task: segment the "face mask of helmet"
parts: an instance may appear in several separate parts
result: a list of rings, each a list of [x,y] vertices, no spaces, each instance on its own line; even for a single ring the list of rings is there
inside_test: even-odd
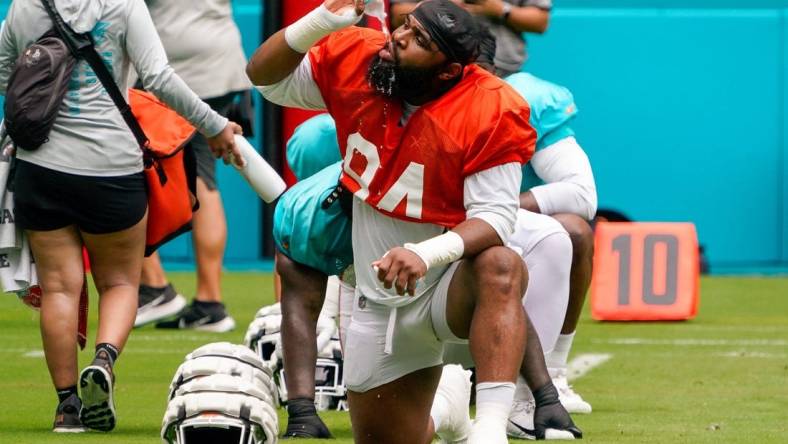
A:
[[[183,421],[177,429],[176,442],[180,444],[213,444],[217,443],[238,444],[255,444],[264,442],[256,427],[243,420],[210,414],[206,414]]]

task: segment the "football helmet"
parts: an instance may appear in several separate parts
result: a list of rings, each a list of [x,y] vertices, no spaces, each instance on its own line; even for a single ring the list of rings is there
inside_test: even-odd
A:
[[[171,383],[168,399],[174,398],[179,387],[196,379],[216,374],[230,375],[239,378],[264,390],[273,398],[275,406],[278,406],[278,400],[276,384],[274,383],[272,370],[265,365],[254,352],[245,347],[225,342],[204,345],[186,356],[186,360],[178,368]]]
[[[265,389],[236,376],[221,374],[215,374],[194,379],[179,386],[169,401],[162,424],[161,435],[163,442],[167,444],[198,444],[207,443],[248,444],[275,444],[278,440],[278,419],[272,396]]]
[[[316,327],[318,356],[315,371],[315,403],[318,410],[335,409],[341,409],[346,410],[346,388],[342,369],[343,361],[337,326],[334,318],[327,316],[320,316]],[[245,344],[252,349],[263,362],[272,370],[280,401],[286,403],[288,395],[281,346],[281,336],[280,332],[282,317],[279,303],[261,308],[247,330],[245,338]]]

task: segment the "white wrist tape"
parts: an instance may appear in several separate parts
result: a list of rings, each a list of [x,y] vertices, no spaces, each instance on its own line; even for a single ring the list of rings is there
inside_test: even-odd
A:
[[[446,265],[461,259],[464,253],[464,241],[456,232],[448,231],[448,232],[416,244],[410,243],[406,243],[403,247],[417,254],[425,263],[429,269],[435,266]]]
[[[286,28],[285,33],[285,39],[289,46],[294,50],[301,53],[305,53],[319,40],[333,32],[337,31],[355,24],[360,20],[362,16],[356,14],[354,9],[349,9],[341,15],[335,14],[328,10],[322,3],[319,7],[313,10],[305,16]]]

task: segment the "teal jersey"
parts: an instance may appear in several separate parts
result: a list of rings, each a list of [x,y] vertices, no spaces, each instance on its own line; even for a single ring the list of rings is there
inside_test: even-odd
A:
[[[282,195],[277,204],[274,215],[273,228],[274,241],[278,250],[294,261],[314,268],[328,275],[337,275],[354,262],[351,239],[351,220],[344,212],[340,203],[336,201],[326,208],[321,205],[337,186],[341,172],[341,162],[337,162],[329,166],[299,182]]]
[[[572,93],[566,88],[541,79],[528,73],[520,72],[508,76],[505,80],[526,99],[530,106],[531,110],[530,122],[537,133],[536,151],[546,148],[560,140],[575,135],[569,124],[578,112]],[[523,177],[521,185],[521,192],[544,183],[536,174],[530,164],[523,166]]]
[[[328,166],[341,160],[337,137],[335,121],[327,114],[321,114],[307,120],[297,127],[287,144],[286,155],[289,166],[298,180],[302,180],[315,174]]]

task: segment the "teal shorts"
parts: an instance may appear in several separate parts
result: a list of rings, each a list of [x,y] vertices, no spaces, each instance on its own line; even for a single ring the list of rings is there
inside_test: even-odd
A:
[[[314,268],[328,275],[338,275],[353,263],[353,256],[351,238],[351,220],[342,210],[340,202],[335,201],[327,208],[322,207],[323,202],[336,188],[341,172],[341,161],[327,167],[315,174],[299,182],[287,191],[279,200],[275,210],[273,235],[277,249],[295,262]]]

